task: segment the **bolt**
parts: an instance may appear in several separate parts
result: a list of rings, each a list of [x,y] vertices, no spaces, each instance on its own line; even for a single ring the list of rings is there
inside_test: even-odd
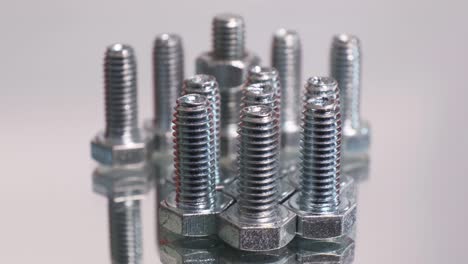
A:
[[[186,94],[178,99],[173,120],[174,138],[174,166],[176,190],[169,195],[165,200],[161,202],[159,220],[162,227],[177,234],[187,236],[205,236],[215,234],[217,229],[217,215],[224,210],[231,204],[232,200],[215,189],[215,175],[216,161],[215,156],[213,111],[210,103],[205,96],[197,94]]]
[[[330,71],[332,76],[336,79],[340,88],[342,113],[343,117],[343,152],[344,168],[346,172],[348,167],[353,168],[356,164],[367,160],[367,154],[369,146],[370,130],[368,123],[361,120],[360,115],[361,67],[361,53],[360,42],[358,38],[351,35],[342,34],[334,37],[331,49],[331,67]]]
[[[221,119],[220,112],[220,98],[218,85],[215,78],[213,76],[200,74],[189,78],[184,81],[183,90],[183,94],[199,94],[205,96],[209,102],[211,108],[213,113],[214,138],[215,160],[215,180],[216,186],[223,187],[229,180],[233,180],[229,177],[225,177],[221,178],[223,176],[227,176],[226,174],[221,176],[219,167],[220,151],[220,123]]]
[[[241,112],[238,134],[239,134],[239,154],[238,159],[239,177],[238,189],[239,195],[237,203],[224,212],[220,214],[220,228],[218,234],[220,238],[233,247],[248,251],[264,251],[282,248],[293,239],[296,226],[295,214],[278,204],[279,126],[276,111],[270,107],[262,105],[244,107]]]
[[[107,48],[104,62],[106,125],[105,131],[98,134],[91,142],[91,147],[92,157],[97,161],[103,164],[110,165],[122,165],[135,163],[145,161],[147,149],[138,125],[136,62],[133,50],[130,46],[121,44],[115,44]]]
[[[221,159],[222,169],[228,172],[232,170],[231,166],[235,161],[238,113],[239,115],[240,95],[241,86],[246,79],[248,70],[253,66],[259,64],[259,58],[254,54],[246,50],[245,45],[245,23],[242,17],[234,14],[221,14],[214,17],[212,22],[213,36],[213,51],[204,53],[199,56],[196,61],[196,72],[199,74],[205,74],[214,76],[218,82],[221,98],[221,151]]]
[[[315,76],[308,79],[305,88],[305,93],[303,101],[305,105],[309,99],[316,97],[326,97],[336,99],[339,103],[340,99],[340,95],[339,91],[338,84],[335,79],[328,77]]]
[[[154,116],[152,120],[146,122],[146,129],[152,138],[155,150],[162,151],[172,149],[172,137],[171,118],[176,101],[181,91],[182,83],[184,76],[184,55],[182,43],[182,38],[178,35],[165,33],[157,36],[154,42],[153,55],[153,70]]]
[[[299,116],[301,102],[300,95],[302,79],[301,75],[302,69],[302,59],[301,42],[298,33],[292,30],[278,29],[274,35],[272,45],[272,66],[277,70],[281,86],[281,100],[282,118],[281,122],[282,138],[282,159],[288,162],[293,167],[298,157],[298,153],[297,149],[299,145],[300,115]]]
[[[148,172],[145,161],[148,143],[143,140],[138,124],[137,103],[136,61],[133,49],[129,45],[115,44],[107,48],[104,61],[106,127],[104,132],[98,134],[91,143],[92,155],[100,164],[93,175],[93,186],[96,192],[107,197],[109,204],[109,219],[112,261],[119,264],[124,263],[141,263],[142,259],[140,205],[140,201],[148,189]]]
[[[302,131],[301,139],[300,190],[286,202],[287,206],[298,215],[298,225],[297,234],[305,238],[320,239],[339,237],[348,233],[354,224],[356,213],[356,207],[354,203],[340,196],[341,179],[340,174],[341,150],[341,118],[339,101],[335,98],[329,97],[314,97],[306,101],[303,112]]]

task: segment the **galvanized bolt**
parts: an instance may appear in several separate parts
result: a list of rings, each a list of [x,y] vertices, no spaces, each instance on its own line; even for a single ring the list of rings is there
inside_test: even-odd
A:
[[[164,151],[169,151],[172,147],[172,137],[171,118],[177,98],[180,94],[184,75],[184,55],[181,37],[175,34],[164,33],[157,36],[154,42],[153,55],[153,75],[154,111],[152,120],[149,120],[145,125],[147,132],[152,138],[155,150],[159,152]]]
[[[183,86],[182,94],[199,94],[206,97],[209,103],[212,110],[213,126],[214,131],[213,136],[215,161],[215,183],[217,187],[222,187],[232,179],[231,177],[225,177],[229,175],[221,175],[219,165],[220,155],[220,124],[221,120],[220,109],[220,98],[218,85],[215,78],[209,75],[198,74],[191,77],[185,80]]]
[[[259,58],[245,49],[245,23],[242,17],[234,14],[221,14],[214,17],[212,22],[213,38],[213,50],[202,54],[196,59],[196,72],[199,74],[207,74],[215,77],[219,85],[221,100],[221,154],[223,170],[230,171],[232,170],[231,166],[235,161],[237,129],[238,116],[240,108],[240,89],[246,78],[248,70],[253,66],[259,64]]]
[[[276,112],[270,107],[259,105],[244,107],[241,112],[239,127],[239,154],[238,159],[239,165],[238,202],[220,215],[220,228],[218,234],[220,238],[233,247],[248,251],[266,251],[281,248],[294,238],[294,233],[296,225],[295,214],[278,204],[279,134],[279,125]]]
[[[301,159],[300,190],[284,204],[297,214],[298,224],[297,234],[305,238],[320,239],[339,237],[348,233],[354,224],[356,215],[356,205],[340,195],[341,180],[340,175],[341,151],[341,118],[339,101],[331,97],[314,97],[306,101],[303,113],[301,144]]]
[[[97,135],[92,142],[92,155],[101,165],[96,170],[93,176],[93,186],[96,192],[109,198],[109,218],[111,247],[112,263],[141,263],[142,259],[140,205],[140,201],[148,188],[148,172],[145,161],[148,144],[143,139],[138,124],[137,101],[136,62],[134,52],[130,46],[121,44],[114,44],[107,48],[104,61],[106,125],[105,131]]]
[[[331,67],[330,71],[332,76],[337,80],[340,89],[343,120],[343,152],[344,170],[353,169],[356,165],[367,160],[370,137],[370,129],[368,123],[362,120],[360,116],[361,71],[361,50],[359,38],[351,35],[342,34],[334,37],[331,49]]]
[[[272,66],[277,70],[281,86],[281,101],[282,117],[281,121],[282,139],[282,147],[283,151],[282,156],[282,160],[290,160],[292,164],[298,158],[297,151],[299,144],[301,95],[302,71],[302,51],[300,38],[297,32],[292,30],[278,29],[274,35],[272,45]]]
[[[186,94],[178,99],[173,120],[174,128],[174,164],[176,191],[171,193],[161,204],[159,216],[160,225],[170,231],[180,235],[189,236],[205,236],[215,234],[217,229],[217,215],[224,210],[232,203],[232,199],[215,190],[215,175],[216,161],[215,157],[213,111],[210,103],[204,96],[197,94]]]

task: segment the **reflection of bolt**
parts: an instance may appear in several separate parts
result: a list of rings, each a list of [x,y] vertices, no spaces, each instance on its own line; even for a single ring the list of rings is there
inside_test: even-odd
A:
[[[272,66],[278,71],[279,79],[281,83],[281,107],[282,117],[281,121],[282,141],[282,147],[291,149],[293,151],[288,151],[281,157],[284,159],[296,160],[297,156],[292,153],[297,153],[297,148],[299,144],[300,118],[300,107],[301,103],[300,98],[301,85],[302,81],[301,77],[302,65],[301,43],[298,33],[292,30],[280,29],[274,33],[272,48]]]
[[[237,204],[220,215],[220,227],[219,236],[226,242],[236,248],[249,251],[261,251],[277,249],[283,247],[294,237],[295,225],[295,215],[282,206],[278,204],[279,126],[276,112],[270,107],[262,105],[244,107],[241,112],[238,134],[239,134],[239,175],[238,190],[239,194]]]
[[[341,179],[340,175],[341,153],[341,119],[339,101],[331,97],[314,97],[306,101],[304,108],[303,115],[301,146],[301,162],[300,189],[299,193],[290,198],[286,204],[298,215],[298,233],[301,237],[318,239],[338,237],[347,234],[355,223],[355,204],[340,196]]]
[[[342,34],[334,37],[332,43],[330,60],[331,74],[337,81],[340,89],[343,120],[343,158],[345,171],[355,170],[358,165],[365,162],[366,164],[370,139],[370,129],[367,122],[361,120],[360,115],[361,71],[361,57],[362,57],[359,38],[351,35]]]
[[[161,204],[159,218],[160,224],[168,230],[181,235],[190,236],[206,236],[216,233],[216,220],[217,215],[231,204],[232,200],[223,194],[215,191],[215,175],[216,161],[214,141],[213,115],[211,106],[206,97],[198,94],[187,94],[178,98],[173,121],[174,127],[174,168],[176,191],[171,193]]]
[[[96,191],[108,197],[109,205],[109,218],[111,247],[112,263],[141,263],[142,258],[140,206],[140,200],[147,189],[147,179],[148,175],[145,163],[147,145],[142,139],[140,129],[138,128],[136,66],[135,57],[132,47],[121,44],[115,44],[108,47],[105,55],[104,64],[106,119],[106,129],[92,141],[92,155],[100,163],[104,165],[97,168],[93,178],[94,187]]]

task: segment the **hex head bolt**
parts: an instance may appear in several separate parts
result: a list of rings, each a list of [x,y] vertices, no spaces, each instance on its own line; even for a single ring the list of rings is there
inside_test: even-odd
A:
[[[215,176],[216,161],[215,157],[213,114],[211,104],[204,96],[197,94],[186,94],[178,99],[173,120],[174,138],[174,165],[176,190],[169,195],[165,200],[161,202],[159,217],[160,225],[171,232],[181,235],[195,237],[215,234],[217,230],[217,215],[223,211],[232,203],[232,199],[221,193],[216,191]]]
[[[218,234],[220,238],[233,247],[241,250],[252,251],[267,251],[282,248],[293,239],[296,226],[295,214],[278,204],[278,182],[279,126],[276,114],[272,108],[262,105],[243,107],[240,117],[239,130],[239,153],[238,158],[239,178],[238,189],[239,195],[237,203],[221,214]]]
[[[140,200],[148,188],[148,172],[145,165],[147,146],[138,127],[136,65],[134,51],[129,45],[115,44],[108,47],[105,56],[104,62],[106,125],[105,131],[97,135],[91,142],[92,157],[102,165],[97,168],[93,176],[93,186],[96,192],[108,197],[109,220],[112,263],[141,263],[142,259],[140,205]]]
[[[218,84],[216,80],[213,76],[201,74],[197,74],[185,80],[183,85],[182,94],[199,94],[206,97],[209,103],[212,110],[213,122],[214,137],[213,142],[214,140],[215,158],[215,182],[217,187],[222,188],[223,187],[232,180],[232,177],[228,177],[231,175],[226,175],[222,174],[219,167],[220,155],[220,124],[221,120],[220,109],[220,97]]]
[[[235,160],[238,115],[240,108],[240,89],[246,78],[248,70],[254,65],[258,64],[260,60],[256,55],[250,52],[245,49],[245,24],[244,20],[241,16],[233,14],[221,14],[214,17],[212,24],[213,46],[212,51],[201,54],[196,60],[196,73],[201,74],[207,74],[215,77],[219,85],[221,100],[221,151],[222,165],[229,171],[230,167]]]
[[[331,48],[330,65],[330,70],[331,76],[337,80],[340,89],[343,120],[343,168],[346,172],[363,162],[365,163],[368,158],[368,152],[370,141],[370,128],[367,122],[361,120],[360,115],[361,72],[361,60],[362,56],[361,51],[360,42],[358,38],[351,35],[342,34],[334,37]]]
[[[273,37],[271,55],[272,60],[271,64],[277,70],[280,82],[281,90],[281,103],[282,115],[281,124],[282,138],[281,142],[282,146],[282,159],[291,166],[291,171],[296,170],[295,166],[298,155],[297,149],[299,145],[300,123],[301,88],[302,78],[302,51],[300,38],[297,32],[292,30],[280,29],[275,32]]]
[[[306,102],[303,113],[301,144],[301,159],[300,190],[284,204],[297,214],[298,223],[297,228],[297,234],[303,238],[316,239],[326,239],[340,237],[347,234],[353,227],[356,216],[356,206],[353,201],[349,201],[340,195],[341,128],[341,117],[339,104],[336,99],[328,97],[313,97]]]

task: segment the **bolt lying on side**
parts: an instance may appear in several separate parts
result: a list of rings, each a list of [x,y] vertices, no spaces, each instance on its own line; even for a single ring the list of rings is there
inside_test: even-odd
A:
[[[216,161],[214,138],[213,110],[207,98],[198,94],[186,94],[178,99],[173,120],[174,128],[174,155],[175,159],[174,166],[176,190],[169,195],[161,204],[159,215],[159,221],[161,226],[170,231],[183,236],[205,236],[216,234],[217,228],[217,216],[233,203],[231,198],[216,190],[215,178],[216,173]]]
[[[341,119],[339,101],[331,97],[314,97],[306,101],[303,113],[301,148],[300,190],[284,204],[298,215],[297,234],[303,238],[316,239],[326,239],[344,236],[351,231],[356,219],[356,205],[354,201],[350,201],[340,195],[341,180],[340,175],[341,147]]]

